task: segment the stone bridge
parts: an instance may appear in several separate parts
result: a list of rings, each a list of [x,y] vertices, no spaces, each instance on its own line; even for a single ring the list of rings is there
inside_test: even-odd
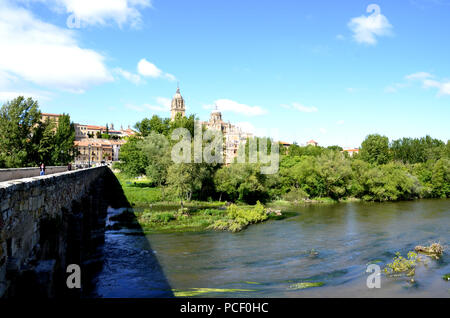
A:
[[[45,297],[66,296],[80,296],[89,289],[89,275],[81,275],[84,290],[68,289],[65,282],[68,275],[65,270],[69,264],[78,264],[84,272],[86,268],[94,270],[101,262],[101,245],[104,240],[105,220],[108,205],[122,205],[117,201],[122,199],[123,193],[117,180],[109,167],[98,167],[81,170],[60,172],[49,175],[0,182],[0,297],[31,296],[41,295]]]

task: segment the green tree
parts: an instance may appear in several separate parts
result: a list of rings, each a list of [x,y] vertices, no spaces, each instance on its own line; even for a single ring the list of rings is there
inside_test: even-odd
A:
[[[167,177],[168,169],[172,162],[171,159],[171,150],[170,145],[166,137],[163,135],[152,131],[142,142],[141,148],[143,153],[146,157],[147,166],[145,170],[147,177],[151,178],[151,180],[161,188],[162,194],[163,199],[164,197],[163,184],[165,184]]]
[[[70,116],[67,114],[62,114],[59,118],[58,124],[54,138],[55,145],[52,157],[52,162],[57,165],[66,165],[73,160],[76,155],[74,143],[75,139],[75,131],[74,124],[70,120]]]
[[[139,137],[131,136],[125,144],[121,147],[119,155],[119,159],[120,161],[117,165],[120,170],[128,176],[135,177],[142,175],[145,175],[148,164],[147,158],[142,149],[142,142]]]
[[[450,196],[450,160],[447,158],[442,158],[436,162],[432,171],[432,189],[434,197],[445,198]]]
[[[204,171],[200,164],[190,163],[177,163],[170,166],[168,170],[167,178],[167,182],[170,188],[173,192],[180,200],[181,207],[183,208],[183,200],[190,201],[194,192],[201,189],[202,183],[202,174]]]
[[[54,165],[53,159],[52,157],[55,150],[55,133],[56,125],[55,121],[51,120],[48,117],[47,120],[40,123],[36,128],[31,139],[31,143],[33,147],[32,153],[29,155],[30,159],[35,165],[39,165],[40,163],[44,163],[47,165]]]
[[[224,166],[215,172],[214,183],[220,195],[225,194],[229,200],[234,201],[238,200],[247,202],[248,203],[254,203],[259,200],[263,201],[268,198],[268,193],[265,185],[267,176],[260,173],[260,164],[248,164],[234,163],[228,166]]]
[[[195,117],[195,115],[190,115],[189,117],[185,117],[178,113],[172,122],[171,120],[169,124],[168,136],[170,136],[175,129],[180,128],[186,128],[190,133],[193,139],[194,135]]]
[[[384,164],[388,162],[390,158],[389,145],[389,140],[387,137],[377,134],[373,134],[367,136],[365,140],[362,142],[360,154],[362,159],[370,163],[380,164]]]
[[[324,196],[329,197],[336,200],[345,197],[349,194],[350,181],[352,172],[350,161],[344,158],[339,151],[331,151],[323,154],[317,158],[316,169],[319,181],[323,182],[325,191]]]
[[[393,159],[405,163],[409,163],[413,164],[418,163],[423,163],[429,160],[438,160],[446,155],[446,145],[440,140],[429,137],[431,136],[427,136],[422,138],[404,138],[392,141],[390,148],[391,148]]]
[[[145,118],[139,122],[138,121],[135,125],[136,130],[138,131],[140,135],[144,137],[148,136],[151,132],[153,132],[167,136],[169,131],[170,123],[170,119],[168,118],[163,119],[156,115],[153,115],[151,119]]]
[[[31,98],[25,99],[22,95],[13,100],[4,104],[0,110],[0,162],[6,167],[22,167],[36,164],[31,157],[35,147],[31,141],[39,124],[41,118],[41,114],[39,110],[38,103]]]

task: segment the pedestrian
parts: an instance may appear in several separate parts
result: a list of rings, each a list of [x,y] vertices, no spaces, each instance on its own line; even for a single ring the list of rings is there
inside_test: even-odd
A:
[[[72,170],[72,166],[70,162],[68,165],[68,171],[71,171]]]
[[[45,167],[44,163],[41,163],[40,168],[40,176],[46,175],[45,174]]]

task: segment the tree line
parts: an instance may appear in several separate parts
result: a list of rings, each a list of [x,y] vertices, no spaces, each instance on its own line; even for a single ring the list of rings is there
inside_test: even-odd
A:
[[[305,147],[294,144],[287,148],[280,147],[280,168],[278,174],[266,175],[261,173],[260,164],[233,163],[229,165],[184,163],[178,164],[172,162],[170,154],[174,142],[169,137],[174,128],[185,127],[193,133],[194,117],[178,117],[173,121],[167,118],[163,119],[155,115],[150,119],[144,119],[135,126],[140,133],[121,148],[119,169],[128,176],[146,175],[156,186],[182,200],[225,200],[252,203],[257,201],[284,200],[292,202],[315,198],[330,198],[334,200],[357,198],[368,201],[407,200],[417,198],[445,198],[450,196],[450,144],[428,136],[421,138],[404,138],[390,142],[387,137],[376,134],[367,136],[361,145],[360,153],[350,156],[338,146],[324,147],[310,145]]]
[[[48,119],[43,122],[41,112],[39,108],[38,102],[31,98],[25,99],[22,95],[10,101],[6,102],[0,109],[0,168],[10,168],[36,166],[43,162],[46,166],[55,165],[66,165],[73,160],[76,155],[76,150],[74,146],[75,134],[74,124],[70,120],[70,116],[66,114],[62,114],[58,120],[58,125],[55,121]]]

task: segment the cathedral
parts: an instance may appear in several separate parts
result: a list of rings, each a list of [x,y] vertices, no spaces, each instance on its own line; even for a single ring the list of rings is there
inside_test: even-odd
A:
[[[181,95],[179,87],[177,87],[177,90],[174,96],[173,97],[171,104],[171,120],[173,121],[178,113],[180,113],[183,118],[185,115],[185,102],[182,96]]]
[[[214,110],[211,112],[209,121],[203,121],[200,123],[210,129],[220,130],[224,137],[224,164],[230,164],[237,155],[238,150],[240,146],[246,143],[247,138],[253,137],[252,134],[243,132],[241,128],[228,122],[223,121],[221,113],[216,106]],[[173,97],[171,104],[171,120],[175,119],[178,113],[185,117],[185,101],[181,95],[179,87],[177,87],[177,91]]]

